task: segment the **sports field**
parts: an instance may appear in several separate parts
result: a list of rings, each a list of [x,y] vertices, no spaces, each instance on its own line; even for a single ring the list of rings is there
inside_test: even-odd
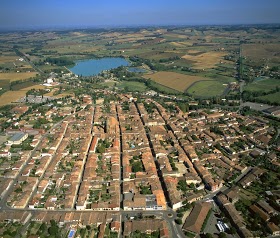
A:
[[[120,83],[116,86],[118,87],[131,92],[144,92],[147,88],[144,83],[132,81],[124,81]]]
[[[201,97],[210,97],[222,95],[226,88],[227,87],[220,82],[216,80],[210,80],[208,81],[203,81],[197,82],[187,89],[187,93],[191,94],[192,96]]]

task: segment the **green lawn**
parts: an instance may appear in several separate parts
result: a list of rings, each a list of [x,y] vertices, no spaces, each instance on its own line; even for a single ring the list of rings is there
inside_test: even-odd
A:
[[[273,94],[269,94],[264,96],[257,97],[260,99],[268,100],[269,102],[274,103],[279,103],[280,101],[280,92],[277,92]]]
[[[117,86],[119,88],[127,90],[125,91],[136,92],[143,92],[147,90],[147,88],[144,83],[133,81],[122,81],[124,82],[120,82]]]
[[[221,75],[219,71],[215,69],[209,69],[208,72],[204,73],[200,73],[196,74],[199,75],[210,78],[214,79],[222,83],[236,82],[236,79],[232,77],[225,75]]]
[[[276,86],[280,86],[280,80],[278,79],[263,79],[265,80],[254,81],[254,82],[249,84],[245,86],[245,90],[252,91],[269,91],[273,89],[275,89]]]
[[[190,87],[187,89],[187,93],[191,94],[192,96],[199,97],[210,97],[222,95],[224,91],[227,88],[221,82],[217,81],[201,81],[194,84]]]
[[[106,81],[108,82],[103,82],[99,84],[103,86],[111,87],[116,86],[114,85],[118,83],[114,81]]]

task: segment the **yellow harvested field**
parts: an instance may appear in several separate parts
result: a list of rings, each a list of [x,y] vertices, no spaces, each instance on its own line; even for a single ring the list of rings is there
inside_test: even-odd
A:
[[[173,72],[158,72],[154,74],[145,75],[144,77],[148,79],[151,79],[156,82],[167,87],[174,89],[178,91],[183,92],[194,83],[203,80],[209,80],[209,78],[207,78],[196,76],[186,75]]]
[[[89,35],[84,33],[78,32],[74,32],[72,33],[71,33],[73,36],[84,37]]]
[[[191,54],[189,55],[194,54],[198,54],[196,55],[200,54],[205,53],[197,50],[188,50],[188,54]]]
[[[6,105],[16,101],[22,97],[24,97],[27,91],[31,89],[43,89],[47,87],[40,85],[33,85],[35,86],[28,87],[21,90],[13,91],[8,91],[1,95],[0,98],[0,106]]]
[[[217,52],[213,51],[200,54],[199,55],[199,51],[193,51],[193,50],[188,52],[189,54],[184,55],[182,58],[189,60],[194,61],[193,67],[196,69],[201,69],[214,68],[216,64],[217,64],[224,60],[223,57],[224,56],[228,53],[224,52]],[[198,53],[198,55],[193,55],[191,54],[195,54]]]
[[[187,42],[170,42],[171,45],[173,45],[177,47],[181,47],[192,46],[193,42],[189,41],[185,41]]]
[[[0,80],[6,79],[7,80],[14,81],[24,79],[26,79],[36,76],[37,73],[35,72],[23,72],[21,73],[0,73]]]

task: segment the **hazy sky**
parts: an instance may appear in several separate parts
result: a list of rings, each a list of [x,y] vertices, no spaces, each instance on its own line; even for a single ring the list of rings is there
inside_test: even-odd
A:
[[[161,25],[182,24],[186,25],[205,24],[240,24],[269,23],[280,23],[280,0],[129,0],[29,0],[0,0],[0,28],[13,27],[48,26],[91,26],[144,25]]]

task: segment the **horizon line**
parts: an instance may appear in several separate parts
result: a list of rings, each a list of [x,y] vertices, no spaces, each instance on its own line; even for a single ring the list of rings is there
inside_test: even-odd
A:
[[[246,23],[216,24],[181,24],[177,23],[179,24],[142,24],[126,25],[122,24],[114,25],[76,25],[72,24],[66,25],[48,25],[34,26],[30,25],[26,26],[0,26],[0,31],[10,32],[19,31],[24,31],[45,30],[43,31],[50,30],[77,30],[98,29],[124,29],[135,28],[156,27],[162,27],[164,28],[173,27],[216,27],[221,26],[219,27],[234,26],[241,26],[245,27],[254,26],[277,25],[280,25],[280,23]]]

